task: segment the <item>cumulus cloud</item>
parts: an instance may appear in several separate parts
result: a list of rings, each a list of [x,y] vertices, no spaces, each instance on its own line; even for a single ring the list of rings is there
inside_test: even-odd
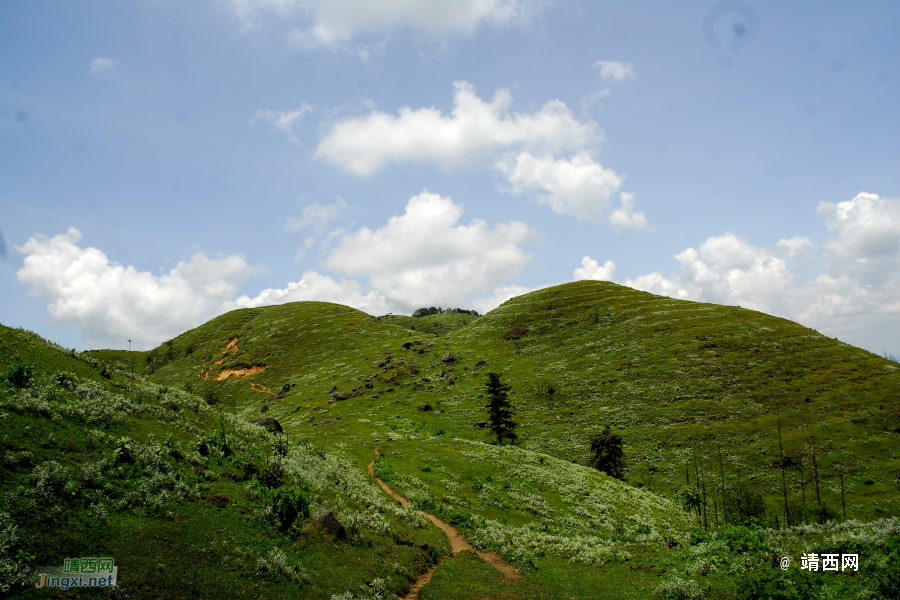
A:
[[[615,61],[596,61],[593,66],[599,73],[602,79],[609,81],[621,81],[635,78],[635,73],[632,64]]]
[[[826,218],[826,225],[835,235],[817,247],[807,237],[797,237],[781,240],[771,248],[758,247],[732,233],[711,237],[697,248],[688,248],[674,257],[681,263],[680,273],[667,277],[655,272],[627,280],[626,285],[646,291],[692,300],[742,306],[792,319],[857,343],[897,336],[900,310],[900,236],[900,199],[892,199],[864,192],[845,202],[820,204],[818,214]],[[807,279],[799,278],[786,259],[806,259],[813,251],[818,251],[820,275]]]
[[[314,202],[308,205],[304,208],[300,217],[289,217],[285,227],[286,232],[296,232],[309,227],[319,231],[321,231],[328,222],[336,219],[348,209],[348,203],[338,196],[332,204],[322,204],[318,202]]]
[[[452,34],[470,35],[483,25],[501,28],[523,25],[531,21],[544,5],[548,4],[547,0],[440,0],[427,2],[406,0],[381,0],[377,3],[366,0],[230,0],[237,17],[248,27],[258,26],[260,17],[264,12],[273,12],[284,18],[302,17],[305,23],[294,30],[293,37],[307,45],[340,48],[361,34],[385,35],[395,28],[404,27],[440,39]]]
[[[283,289],[265,289],[253,298],[243,295],[230,304],[230,308],[251,308],[302,301],[311,301],[330,302],[350,306],[371,314],[385,314],[389,308],[385,298],[375,291],[364,294],[361,287],[357,282],[343,278],[339,281],[315,271],[306,271],[299,282],[291,282]]]
[[[641,229],[648,225],[643,212],[633,210],[634,194],[620,194],[621,205],[613,211],[607,211],[611,196],[618,192],[623,179],[618,173],[595,162],[589,153],[590,147],[602,141],[602,133],[592,120],[579,121],[563,102],[554,99],[533,113],[515,113],[510,110],[512,99],[508,90],[499,90],[490,103],[479,98],[471,84],[460,81],[455,82],[454,110],[448,116],[434,108],[402,108],[396,116],[375,110],[364,116],[345,119],[332,125],[318,145],[315,156],[359,175],[370,175],[392,162],[431,162],[446,168],[464,164],[489,164],[505,177],[510,191],[516,194],[534,193],[540,203],[548,205],[556,212],[596,222],[603,219],[618,226]],[[558,158],[557,154],[569,154],[569,158]]]
[[[288,140],[295,144],[300,145],[300,141],[295,132],[295,126],[304,115],[314,110],[314,107],[305,102],[299,108],[292,111],[284,112],[280,112],[269,110],[263,111],[258,109],[254,116],[249,121],[250,124],[260,121],[265,121],[270,123],[287,134]]]
[[[531,114],[510,112],[512,98],[508,90],[498,90],[490,104],[478,97],[472,85],[459,80],[453,84],[455,89],[453,114],[447,115],[434,108],[402,108],[396,116],[376,111],[362,117],[345,119],[334,124],[319,143],[315,156],[359,175],[370,175],[391,162],[432,162],[448,167],[489,157],[498,149],[515,146],[543,154],[582,149],[601,139],[601,133],[592,121],[579,122],[563,102],[556,100],[548,102],[539,110]]]
[[[498,170],[505,175],[514,193],[533,191],[537,193],[539,202],[550,206],[554,212],[576,216],[581,219],[597,221],[603,217],[611,196],[621,187],[623,178],[613,170],[604,168],[586,153],[580,153],[569,159],[555,159],[551,157],[536,157],[527,151],[508,155],[497,163]],[[647,221],[642,212],[634,212],[633,205],[634,194],[621,194],[622,205],[608,216],[608,220],[615,225],[639,229],[647,225]]]
[[[248,265],[242,256],[234,255],[213,259],[200,252],[181,262],[167,274],[159,276],[112,262],[99,249],[77,245],[82,235],[76,228],[69,228],[67,232],[53,237],[35,236],[16,249],[26,257],[17,273],[18,281],[29,289],[31,294],[47,302],[49,313],[55,321],[78,324],[86,341],[93,344],[104,344],[121,347],[126,339],[133,339],[139,347],[150,347],[174,336],[221,312],[225,303],[233,297],[239,284],[258,269]]]
[[[463,305],[469,297],[492,288],[520,272],[533,256],[520,246],[536,239],[536,232],[522,222],[498,224],[492,229],[482,219],[474,219],[467,225],[459,224],[464,209],[449,198],[425,191],[409,200],[403,215],[391,217],[385,226],[374,231],[366,228],[341,236],[325,260],[326,266],[350,275],[364,275],[370,278],[372,288],[397,305],[410,309],[441,302],[446,304]]]
[[[476,311],[483,315],[513,298],[548,286],[529,287],[518,285],[502,285],[495,288],[492,295],[474,300],[472,303]]]
[[[614,263],[609,260],[601,267],[597,261],[590,258],[590,256],[586,256],[581,261],[582,267],[574,270],[573,275],[573,280],[588,280],[611,281],[615,278],[616,268]]]
[[[95,75],[109,72],[115,67],[119,60],[102,57],[97,57],[92,60],[90,66],[90,72]]]

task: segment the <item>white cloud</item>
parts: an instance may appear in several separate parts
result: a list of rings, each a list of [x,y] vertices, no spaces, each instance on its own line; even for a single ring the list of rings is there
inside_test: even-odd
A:
[[[86,341],[95,344],[104,344],[121,347],[128,338],[134,340],[137,347],[149,347],[178,334],[221,312],[225,303],[233,297],[239,284],[257,270],[246,263],[243,257],[234,255],[212,260],[199,251],[186,261],[182,261],[168,273],[160,276],[110,262],[103,252],[95,248],[77,246],[82,234],[77,229],[69,228],[67,232],[50,238],[34,236],[16,250],[25,255],[23,266],[16,272],[19,282],[30,289],[30,294],[47,301],[49,314],[55,321],[78,324]]]
[[[643,229],[648,226],[648,221],[642,211],[634,211],[634,193],[628,192],[624,192],[619,195],[621,203],[620,207],[614,210],[609,217],[609,223],[625,228],[633,228],[635,231]]]
[[[524,223],[518,222],[496,225],[492,230],[482,219],[473,219],[469,225],[458,225],[464,209],[449,198],[424,191],[409,200],[404,215],[391,217],[385,226],[374,231],[366,228],[342,236],[325,261],[325,265],[350,275],[361,274],[369,277],[372,287],[393,303],[411,309],[436,303],[460,306],[471,296],[488,290],[520,272],[533,256],[520,246],[536,239],[536,233]]]
[[[289,217],[285,227],[286,232],[296,232],[308,227],[321,231],[327,223],[338,218],[343,213],[348,209],[348,203],[338,196],[333,204],[322,204],[318,202],[314,202],[308,205],[304,208],[300,217]]]
[[[499,90],[489,104],[476,95],[473,86],[467,82],[456,81],[455,86],[454,109],[449,116],[434,108],[401,108],[396,117],[376,110],[363,117],[351,118],[335,123],[320,142],[315,156],[359,175],[370,175],[391,162],[418,161],[434,162],[445,167],[491,158],[495,150],[515,146],[543,154],[564,151],[577,151],[599,141],[602,136],[593,121],[579,122],[563,102],[556,100],[548,102],[537,112],[526,114],[510,112],[511,96],[507,90]]]
[[[265,111],[257,110],[256,114],[248,122],[252,124],[260,120],[266,121],[270,123],[287,134],[289,140],[295,144],[300,145],[300,141],[294,132],[295,126],[304,115],[314,110],[314,107],[305,102],[299,108],[292,111],[284,112],[280,112],[269,110]]]
[[[601,78],[607,81],[621,81],[635,78],[635,73],[632,64],[615,61],[596,61],[593,66],[599,71]]]
[[[785,317],[844,338],[852,343],[868,343],[869,348],[878,351],[872,340],[895,340],[900,332],[900,201],[867,193],[861,193],[851,200],[836,204],[822,203],[817,212],[827,218],[826,225],[836,235],[817,247],[806,237],[783,239],[770,249],[755,246],[731,233],[707,239],[698,249],[689,248],[674,257],[681,263],[681,273],[668,277],[655,273],[627,280],[625,284],[638,289],[684,299],[742,306]],[[813,250],[819,250],[821,274],[811,279],[799,279],[782,255],[804,261]]]
[[[518,285],[504,285],[494,288],[493,295],[475,300],[471,303],[477,312],[483,315],[499,306],[512,298],[532,292],[547,286],[529,287]]]
[[[597,163],[586,153],[579,153],[571,159],[554,159],[550,157],[536,157],[527,151],[515,155],[507,155],[497,165],[498,170],[506,176],[513,192],[535,191],[539,193],[539,201],[550,206],[558,214],[567,214],[593,221],[599,220],[603,215],[611,197],[621,186],[623,177]],[[623,206],[610,216],[610,221],[618,225],[640,228],[647,224],[643,213],[634,213],[632,208],[633,194],[622,194]]]
[[[103,57],[99,57],[92,60],[90,66],[90,72],[95,75],[109,72],[118,64],[119,60]]]
[[[302,280],[290,283],[283,289],[265,289],[252,299],[245,295],[236,299],[232,304],[232,308],[249,308],[303,301],[330,302],[350,306],[371,314],[386,314],[389,308],[385,299],[376,290],[363,295],[361,286],[357,282],[341,278],[340,282],[314,271],[303,272]]]
[[[615,264],[609,260],[600,268],[598,261],[591,259],[588,255],[581,260],[582,267],[574,270],[573,275],[573,280],[588,280],[613,281],[616,271]]]
[[[547,4],[547,0],[433,0],[429,1],[405,0],[380,0],[376,3],[369,0],[230,0],[235,14],[248,27],[258,26],[260,14],[269,11],[274,12],[283,18],[302,17],[305,23],[295,29],[294,37],[309,45],[339,48],[361,34],[385,35],[395,28],[404,27],[440,39],[452,34],[470,35],[483,25],[501,28],[526,24]]]
[[[900,263],[900,200],[881,197],[875,194],[863,192],[851,200],[838,203],[821,203],[817,210],[817,215],[826,217],[826,224],[829,230],[837,232],[837,237],[823,244],[822,250],[831,261],[830,273],[836,276],[846,274],[859,276],[868,283],[882,282],[885,277],[896,272]]]

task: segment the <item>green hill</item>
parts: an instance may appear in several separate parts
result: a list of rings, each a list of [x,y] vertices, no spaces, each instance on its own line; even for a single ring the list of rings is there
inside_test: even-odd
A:
[[[668,299],[605,282],[577,282],[522,295],[480,318],[457,314],[373,317],[341,305],[310,302],[231,311],[148,352],[100,350],[73,356],[42,343],[21,341],[30,334],[4,329],[0,369],[6,370],[14,353],[28,354],[51,388],[60,364],[135,404],[110,436],[127,435],[150,447],[169,435],[187,450],[205,436],[213,450],[199,467],[175,460],[197,489],[167,511],[191,519],[205,511],[222,516],[232,509],[211,508],[203,496],[224,496],[239,518],[211,526],[261,536],[280,550],[281,579],[291,597],[376,597],[375,577],[400,594],[427,565],[448,552],[439,532],[397,508],[363,475],[376,445],[383,449],[375,473],[412,502],[457,527],[477,548],[498,553],[521,570],[524,580],[508,581],[463,554],[442,562],[420,597],[641,598],[653,595],[691,597],[694,593],[737,598],[749,584],[777,588],[786,576],[808,577],[771,568],[779,552],[799,559],[799,550],[854,535],[871,555],[889,558],[897,524],[900,371],[894,363],[791,322],[749,310]],[[275,438],[244,423],[262,416],[275,417],[291,445],[283,462],[285,490],[298,485],[312,507],[329,506],[348,522],[361,523],[356,541],[327,548],[302,519],[283,532],[271,516],[274,492],[264,490]],[[486,427],[485,373],[499,372],[511,390],[518,446],[498,448]],[[625,439],[625,483],[588,468],[591,436],[608,426]],[[31,393],[6,383],[4,417],[42,432],[78,413],[58,409],[58,422],[20,398]],[[807,582],[808,595],[833,590],[883,589],[874,570],[863,578]],[[29,487],[34,471],[59,449],[36,455],[8,484]],[[253,580],[247,553],[230,584],[246,589]],[[110,508],[117,533],[126,538],[137,524]],[[331,579],[302,578],[296,573],[342,564]],[[177,538],[180,529],[177,517],[147,513]],[[221,456],[220,430],[235,439],[232,457]],[[347,552],[354,553],[363,571],[346,572]],[[190,558],[183,573],[201,572],[206,561]],[[131,369],[138,375],[141,402],[132,400]],[[176,419],[162,419],[168,404],[179,406]],[[261,541],[254,551],[263,558],[274,550]],[[110,364],[111,382],[96,374],[103,364]],[[194,575],[198,589],[219,589]],[[25,449],[31,441],[23,437],[13,445]],[[111,440],[95,452],[116,450]]]

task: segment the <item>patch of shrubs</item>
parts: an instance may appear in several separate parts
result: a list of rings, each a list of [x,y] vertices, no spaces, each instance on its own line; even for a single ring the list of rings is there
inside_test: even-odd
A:
[[[440,307],[424,307],[416,310],[412,315],[414,317],[421,317],[430,315],[450,313],[459,314],[465,314],[478,317],[479,315],[478,311],[456,308],[449,308],[445,309]]]
[[[522,337],[528,333],[528,330],[525,326],[518,325],[511,328],[504,333],[504,340],[514,340],[518,339]]]
[[[26,388],[30,386],[34,377],[34,369],[33,365],[27,364],[18,359],[8,367],[6,377],[7,381],[18,388]]]

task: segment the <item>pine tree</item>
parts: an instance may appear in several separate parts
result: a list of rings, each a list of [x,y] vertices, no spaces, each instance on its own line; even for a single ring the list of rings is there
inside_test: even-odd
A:
[[[504,439],[515,442],[517,437],[514,431],[516,425],[513,421],[511,407],[508,397],[510,386],[501,382],[499,373],[488,373],[486,387],[489,400],[488,411],[490,428],[497,437],[499,443],[502,447]]]

